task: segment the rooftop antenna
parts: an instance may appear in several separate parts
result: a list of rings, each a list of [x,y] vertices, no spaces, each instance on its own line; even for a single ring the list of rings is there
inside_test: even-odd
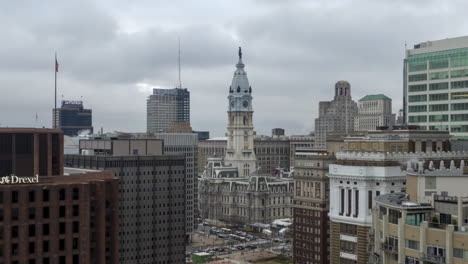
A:
[[[180,53],[181,55],[180,48],[180,37],[178,37],[178,63],[179,79],[179,88],[182,88],[181,79],[181,57]]]

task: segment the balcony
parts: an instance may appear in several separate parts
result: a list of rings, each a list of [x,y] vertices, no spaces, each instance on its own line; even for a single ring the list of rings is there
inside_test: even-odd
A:
[[[420,260],[425,261],[423,262],[438,264],[442,264],[446,263],[445,258],[444,256],[431,255],[426,253],[421,253],[420,258]]]
[[[381,250],[382,250],[390,254],[398,254],[398,246],[396,245],[390,244],[386,242],[385,243],[381,243]]]
[[[382,260],[381,260],[379,255],[377,254],[370,254],[369,258],[367,263],[370,264],[381,264],[382,262]]]

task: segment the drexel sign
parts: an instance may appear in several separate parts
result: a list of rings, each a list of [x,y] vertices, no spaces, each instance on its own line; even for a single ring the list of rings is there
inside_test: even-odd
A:
[[[0,177],[0,184],[20,184],[37,183],[39,182],[39,178],[38,175],[30,177],[21,176],[9,175],[11,176],[6,176]]]

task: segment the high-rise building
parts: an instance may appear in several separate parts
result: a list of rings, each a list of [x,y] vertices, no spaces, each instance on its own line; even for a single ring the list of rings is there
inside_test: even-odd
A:
[[[187,158],[183,155],[163,155],[163,141],[159,139],[120,139],[97,139],[80,141],[80,155],[65,155],[66,164],[73,167],[111,171],[119,179],[120,197],[119,205],[120,209],[119,222],[121,227],[120,240],[120,259],[116,263],[183,263],[185,259],[186,229],[186,169],[185,162]]]
[[[291,171],[295,164],[295,158],[297,153],[304,153],[302,154],[310,153],[314,153],[318,152],[314,149],[314,145],[315,137],[312,133],[308,135],[294,135],[290,136],[290,163]]]
[[[118,217],[119,211],[118,202],[119,192],[117,179],[110,172],[83,170],[77,169],[73,170],[63,169],[63,132],[57,129],[23,129],[9,128],[0,130],[0,186],[0,245],[1,250],[0,263],[37,263],[104,264],[119,263],[119,228]]]
[[[354,131],[362,131],[375,130],[379,127],[393,127],[395,124],[395,114],[392,114],[392,99],[382,94],[378,94],[374,95],[368,95],[362,98],[358,102],[358,114],[354,120]]]
[[[453,135],[453,140],[468,139],[468,36],[440,40],[423,42],[406,51],[406,57],[404,61],[404,116],[405,122],[409,125],[419,125],[423,129],[431,130],[448,131]]]
[[[254,130],[252,118],[253,114],[251,88],[248,81],[242,60],[242,54],[239,47],[239,58],[234,75],[228,98],[229,102],[228,112],[227,143],[224,157],[211,157],[207,158],[206,168],[199,180],[199,205],[201,217],[233,224],[271,223],[275,219],[291,217],[292,213],[291,204],[292,200],[293,182],[283,170],[277,169],[274,174],[257,172],[257,157],[254,147]],[[285,141],[287,148],[283,153],[289,156],[289,141]],[[289,158],[282,160],[289,163]]]
[[[186,225],[187,241],[191,241],[194,230],[197,225],[196,218],[198,218],[198,143],[198,135],[195,133],[156,133],[151,137],[163,140],[164,144],[164,153],[167,155],[185,155],[185,164],[186,182],[185,186],[186,198],[186,206],[185,210],[186,214]]]
[[[149,133],[168,132],[168,129],[176,122],[190,123],[190,92],[185,88],[175,88],[173,89],[153,89],[153,94],[148,97],[147,102],[147,132]]]
[[[86,131],[89,133],[93,133],[92,118],[92,109],[84,109],[82,101],[67,101],[63,100],[62,103],[61,108],[53,109],[53,126],[60,129],[64,132],[64,135],[71,136],[76,136],[81,131]]]
[[[345,138],[345,151],[336,153],[336,162],[330,165],[328,175],[330,182],[330,263],[336,264],[341,263],[367,263],[369,256],[367,248],[367,235],[372,223],[372,209],[375,205],[375,198],[380,195],[399,192],[405,192],[407,179],[404,170],[409,168],[407,161],[420,159],[425,161],[443,157],[442,151],[450,151],[449,136],[447,132],[435,132],[415,130],[384,130],[380,131],[369,131],[367,136]],[[459,153],[451,153],[444,156],[448,159],[456,159],[465,154]]]
[[[302,153],[300,152],[296,154],[293,176],[295,189],[294,194],[293,212],[294,226],[294,242],[293,247],[294,263],[302,264],[303,263],[330,263],[329,244],[329,220],[328,216],[329,208],[329,180],[327,176],[329,165],[335,161],[335,157],[326,153]]]
[[[357,104],[351,99],[351,85],[346,81],[338,81],[335,85],[335,95],[333,101],[321,101],[319,104],[319,117],[315,119],[315,148],[317,149],[326,150],[326,137],[328,132],[344,132],[346,133],[354,131],[354,118],[357,116],[358,112]]]

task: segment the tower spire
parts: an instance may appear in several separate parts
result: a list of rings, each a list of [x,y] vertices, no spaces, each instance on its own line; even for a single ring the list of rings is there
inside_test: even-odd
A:
[[[179,76],[178,74],[179,78],[179,88],[182,88],[181,79],[181,57],[180,53],[181,55],[180,48],[180,37],[178,37],[178,68]]]

